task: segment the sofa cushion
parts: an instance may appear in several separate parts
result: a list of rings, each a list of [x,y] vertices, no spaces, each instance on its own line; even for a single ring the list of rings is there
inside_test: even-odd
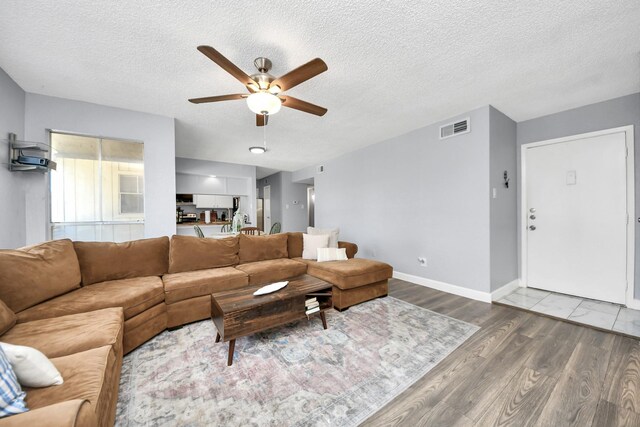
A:
[[[308,266],[307,274],[327,281],[341,289],[349,289],[370,284],[388,279],[392,277],[393,269],[390,265],[381,262],[359,258],[353,258],[345,261],[333,261],[318,263],[317,261],[303,260]]]
[[[12,310],[16,313],[33,306],[41,302],[80,287],[80,271],[77,257],[70,239],[62,239],[48,242],[15,250],[0,250],[0,299]]]
[[[17,318],[15,314],[4,302],[0,300],[0,335],[11,329],[16,323]]]
[[[16,324],[12,329],[0,337],[1,341],[13,344],[34,347],[50,358],[64,356],[107,345],[111,345],[119,349],[121,345],[124,321],[123,308],[117,307],[70,315],[21,323]]]
[[[329,235],[328,247],[333,248],[338,248],[339,234],[339,228],[327,229],[322,229],[309,226],[307,229],[307,233],[311,235]]]
[[[171,239],[169,261],[169,273],[176,273],[222,267],[232,266],[238,264],[239,238],[234,236],[222,239],[204,238],[200,238],[193,236],[184,236],[174,235]]]
[[[108,421],[113,416],[108,412],[112,404],[111,400],[115,399],[112,388],[119,377],[119,364],[111,346],[105,346],[70,355],[52,359],[53,363],[60,372],[65,381],[62,385],[44,388],[25,388],[27,395],[27,404],[31,410],[62,402],[77,399],[85,399],[89,401],[101,425],[109,425]]]
[[[165,302],[168,304],[195,297],[206,295],[210,295],[211,293],[240,288],[248,285],[249,281],[246,273],[231,267],[209,269],[172,274],[167,274],[163,276],[163,280],[165,292]]]
[[[240,246],[239,251],[240,264],[288,257],[287,244],[288,234],[279,234],[256,236],[244,234],[240,234],[239,239]]]
[[[266,284],[296,277],[306,273],[308,268],[304,263],[286,258],[278,259],[254,262],[253,263],[241,264],[235,267],[249,275],[249,285]]]
[[[297,258],[302,257],[303,249],[303,232],[289,232],[288,235],[287,245],[288,247],[288,258]]]
[[[124,311],[124,318],[128,319],[159,303],[164,302],[164,291],[162,281],[159,277],[143,277],[137,278],[109,281],[87,286],[38,305],[17,314],[19,322],[56,317],[64,315],[87,312],[110,307],[122,307]]]
[[[88,401],[79,399],[62,402],[26,412],[19,415],[3,419],[1,423],[2,427],[46,426],[65,426],[76,427],[95,426],[97,423],[95,416]]]
[[[166,236],[157,238],[145,239],[121,243],[103,242],[73,242],[79,262],[82,275],[82,285],[88,285],[108,281],[149,276],[160,276],[168,272],[169,246],[169,240]]]

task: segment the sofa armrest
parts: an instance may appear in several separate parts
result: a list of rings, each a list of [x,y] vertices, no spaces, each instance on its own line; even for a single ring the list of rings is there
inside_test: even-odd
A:
[[[0,427],[37,426],[66,427],[93,427],[97,426],[95,415],[89,401],[80,399],[62,402],[4,418],[0,419]]]
[[[355,243],[339,241],[338,243],[338,247],[340,248],[344,248],[346,249],[346,253],[348,258],[354,258],[354,257],[358,251],[358,247]]]

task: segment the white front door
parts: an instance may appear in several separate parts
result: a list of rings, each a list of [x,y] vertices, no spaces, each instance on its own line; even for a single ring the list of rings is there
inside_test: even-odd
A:
[[[625,304],[627,282],[627,168],[625,131],[525,148],[524,171],[526,199],[524,206],[526,210],[526,257],[525,280],[526,286],[595,299]]]
[[[270,185],[266,185],[268,186],[263,187],[264,211],[264,229],[265,233],[269,233],[271,229],[272,224],[271,223],[271,217],[270,194]]]

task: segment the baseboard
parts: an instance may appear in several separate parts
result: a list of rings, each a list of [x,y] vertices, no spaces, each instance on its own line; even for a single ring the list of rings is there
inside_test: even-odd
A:
[[[449,293],[467,298],[489,303],[492,302],[492,294],[490,293],[471,289],[460,286],[434,280],[408,274],[400,272],[394,271],[392,276],[397,279],[402,280],[430,288]]]
[[[626,307],[632,309],[636,310],[640,310],[640,300],[636,299],[634,299],[632,300],[627,302]]]
[[[492,301],[498,300],[511,293],[518,288],[522,286],[519,279],[516,279],[496,290],[491,293],[491,297]]]

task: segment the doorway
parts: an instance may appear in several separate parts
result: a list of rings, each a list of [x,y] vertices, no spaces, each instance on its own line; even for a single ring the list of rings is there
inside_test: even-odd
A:
[[[521,208],[523,233],[522,244],[522,274],[524,286],[621,304],[633,301],[634,241],[634,228],[631,219],[634,215],[634,199],[633,126],[619,128],[522,145],[522,192]]]
[[[264,204],[263,208],[264,212],[264,229],[266,233],[270,232],[272,224],[271,223],[271,204],[270,193],[271,187],[268,185],[263,187],[263,194]]]
[[[315,191],[314,187],[307,187],[307,195],[308,217],[308,225],[311,227],[315,227]]]

